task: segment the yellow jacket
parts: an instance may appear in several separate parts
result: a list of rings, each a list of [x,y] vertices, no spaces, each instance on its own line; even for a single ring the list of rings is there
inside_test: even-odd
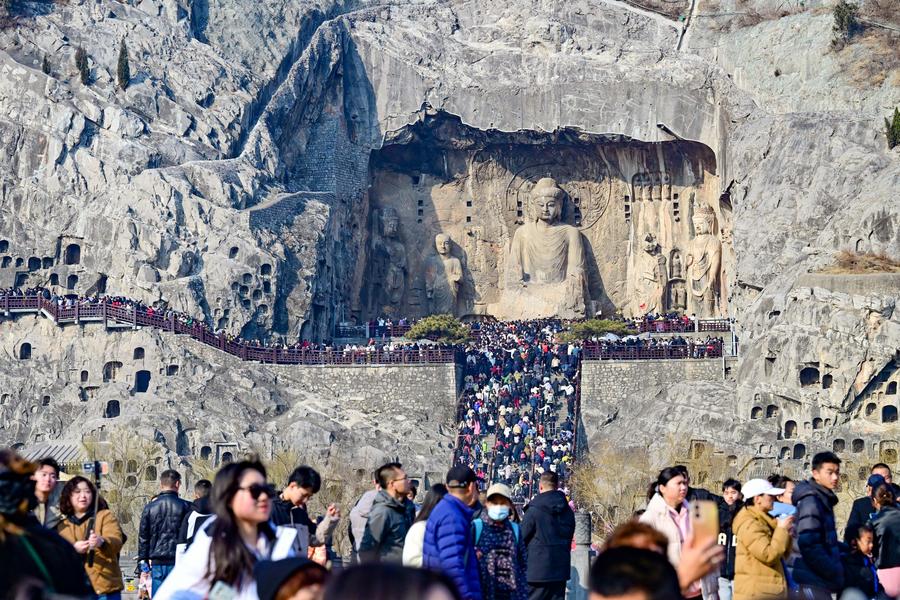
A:
[[[733,589],[733,600],[751,600],[783,598],[786,593],[786,579],[781,560],[791,552],[792,540],[788,529],[778,527],[775,519],[754,507],[745,507],[738,512],[734,519],[732,527],[737,543]]]
[[[84,555],[85,561],[85,568],[94,590],[97,594],[107,594],[123,590],[124,586],[122,573],[119,566],[119,554],[124,541],[124,537],[116,517],[108,510],[99,510],[93,531],[105,539],[105,543],[96,549],[92,568],[87,566],[87,554]],[[57,526],[57,530],[61,537],[72,543],[88,539],[88,517],[79,522],[73,518],[64,518]]]

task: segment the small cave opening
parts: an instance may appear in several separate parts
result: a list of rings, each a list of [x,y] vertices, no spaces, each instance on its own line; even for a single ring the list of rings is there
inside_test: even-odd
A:
[[[144,393],[148,391],[151,379],[151,375],[150,371],[144,370],[140,370],[135,374],[134,393]]]
[[[73,243],[66,246],[64,253],[64,265],[78,265],[81,261],[81,247],[77,244]]]
[[[819,368],[808,366],[801,369],[799,375],[800,385],[803,387],[808,387],[820,384],[820,377]]]

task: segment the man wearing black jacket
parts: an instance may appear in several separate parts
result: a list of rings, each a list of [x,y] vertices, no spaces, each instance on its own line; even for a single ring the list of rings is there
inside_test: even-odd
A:
[[[211,482],[205,479],[201,479],[195,483],[194,489],[195,499],[191,505],[191,509],[185,516],[182,522],[179,535],[179,542],[177,552],[178,557],[185,552],[192,542],[196,533],[201,530],[205,522],[211,517],[213,512],[210,503]]]
[[[522,524],[522,537],[527,546],[527,578],[529,586],[529,600],[564,600],[571,567],[571,544],[575,529],[574,513],[568,504],[565,495],[557,489],[559,481],[556,473],[548,471],[541,475],[539,483],[540,494],[525,507],[525,514]]]
[[[138,545],[138,560],[143,562],[151,561],[152,589],[157,591],[174,567],[177,547],[182,522],[185,516],[190,510],[190,504],[178,496],[181,484],[181,476],[176,470],[164,470],[160,477],[161,492],[144,507],[140,521]]]
[[[844,541],[849,544],[856,536],[856,530],[862,525],[868,522],[871,514],[875,511],[871,496],[874,491],[880,484],[887,483],[893,487],[896,495],[900,498],[899,490],[892,482],[892,473],[890,467],[883,463],[873,465],[866,487],[866,495],[855,500],[852,505],[851,512],[844,533]]]
[[[275,525],[291,527],[297,530],[297,554],[305,557],[309,547],[315,547],[324,545],[335,529],[340,518],[340,511],[332,504],[328,506],[323,520],[317,526],[310,518],[307,511],[307,503],[321,489],[321,477],[317,471],[311,467],[303,465],[294,469],[289,477],[287,485],[273,502],[271,520]]]
[[[798,543],[801,555],[794,563],[793,577],[806,598],[813,600],[830,600],[832,594],[841,592],[844,585],[844,573],[841,558],[841,550],[835,526],[834,507],[838,501],[834,491],[839,482],[841,459],[831,452],[821,452],[813,457],[811,479],[797,484],[792,495],[793,502],[797,509],[797,521]]]

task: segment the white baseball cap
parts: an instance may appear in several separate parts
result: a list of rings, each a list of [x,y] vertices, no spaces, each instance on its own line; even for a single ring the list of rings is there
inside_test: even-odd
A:
[[[784,493],[785,489],[774,487],[767,479],[756,478],[748,481],[742,486],[741,493],[746,500],[762,494],[777,496]]]

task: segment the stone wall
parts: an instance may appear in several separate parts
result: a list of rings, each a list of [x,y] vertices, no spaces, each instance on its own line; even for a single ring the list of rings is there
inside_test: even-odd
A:
[[[676,407],[674,401],[667,403],[665,415],[653,415],[660,407],[652,402],[656,397],[670,391],[677,385],[685,384],[695,387],[711,383],[721,384],[724,380],[722,359],[688,360],[584,361],[582,365],[581,394],[581,418],[579,426],[581,456],[586,456],[612,434],[622,435],[622,426],[607,432],[606,426],[633,413],[644,413],[642,419],[653,419],[654,424],[639,431],[629,430],[628,445],[651,445],[659,436],[676,431],[663,426],[668,417],[683,421],[691,420],[677,415],[681,408],[709,413],[709,407],[702,402],[686,401],[682,407]],[[733,409],[720,404],[722,419],[733,419]],[[722,397],[724,389],[700,395],[705,398]]]

